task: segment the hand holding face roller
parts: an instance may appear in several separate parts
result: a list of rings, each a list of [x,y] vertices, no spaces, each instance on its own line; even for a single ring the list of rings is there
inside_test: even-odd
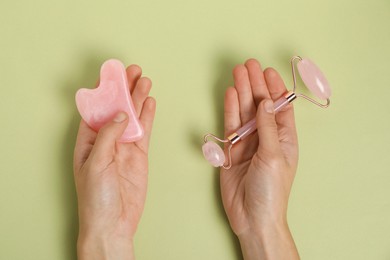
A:
[[[298,56],[294,56],[291,60],[291,65],[294,85],[292,91],[288,91],[280,98],[274,102],[274,109],[275,113],[279,111],[298,97],[301,97],[323,108],[327,108],[330,103],[331,90],[325,77],[318,67],[311,61],[307,59],[303,59]],[[212,134],[205,134],[204,139],[205,144],[202,147],[202,149],[204,156],[209,163],[215,167],[222,167],[228,170],[232,165],[231,154],[231,150],[235,144],[242,140],[251,134],[256,131],[256,119],[252,119],[225,139],[221,139]],[[322,100],[326,100],[326,104],[322,104],[311,98],[303,94],[296,93],[296,89],[295,62],[302,80],[311,93]],[[227,153],[228,151],[228,158],[227,160],[224,152],[221,147],[214,142],[207,140],[211,137],[223,143],[228,143]]]

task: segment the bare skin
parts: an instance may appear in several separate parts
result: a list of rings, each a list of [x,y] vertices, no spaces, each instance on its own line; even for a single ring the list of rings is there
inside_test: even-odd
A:
[[[120,113],[97,133],[90,129],[85,122],[81,119],[74,155],[74,174],[78,198],[79,220],[79,234],[77,246],[79,260],[98,259],[134,259],[133,239],[143,211],[146,197],[148,173],[148,148],[155,112],[156,103],[154,99],[148,96],[151,88],[151,81],[147,78],[141,78],[142,71],[140,67],[133,65],[128,67],[126,71],[130,90],[135,108],[145,132],[143,139],[133,143],[122,143],[115,141],[121,136],[127,125],[129,119],[125,113]]]
[[[293,105],[289,105],[275,116],[272,103],[286,92],[286,88],[280,76],[274,69],[270,68],[263,71],[258,61],[250,59],[243,65],[237,65],[233,72],[235,87],[228,88],[225,95],[225,136],[229,135],[253,118],[257,117],[257,127],[258,131],[237,144],[232,151],[233,165],[229,170],[221,169],[220,181],[223,203],[232,229],[239,238],[243,255],[245,260],[260,259],[300,259],[287,223],[287,211],[288,199],[297,168],[298,156],[298,143],[294,117]]]
[[[254,117],[257,117],[257,132],[240,143],[233,150],[233,167],[229,170],[221,170],[221,186],[223,203],[232,228],[240,241],[243,254],[245,260],[260,259],[300,259],[287,224],[287,207],[289,195],[296,171],[298,156],[298,148],[293,109],[290,105],[275,116],[272,101],[280,97],[286,90],[283,81],[275,70],[269,69],[263,72],[258,62],[252,59],[234,69],[235,87],[227,89],[225,97],[225,135],[228,135]],[[135,65],[127,67],[127,75],[130,89],[135,107],[145,131],[144,139],[134,143],[120,143],[116,141],[122,134],[127,125],[128,119],[126,114],[120,113],[97,133],[90,129],[85,122],[81,121],[75,149],[74,164],[74,171],[79,207],[79,219],[78,258],[82,260],[96,259],[134,259],[133,239],[143,210],[146,196],[148,167],[148,148],[155,111],[155,100],[148,96],[151,88],[151,80],[141,77],[141,68]]]

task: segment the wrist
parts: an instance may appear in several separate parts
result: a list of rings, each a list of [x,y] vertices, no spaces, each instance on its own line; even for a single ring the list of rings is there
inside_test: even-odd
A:
[[[299,259],[298,253],[289,229],[287,222],[270,222],[270,223],[248,230],[238,235],[244,259],[246,260],[259,259]]]
[[[78,260],[112,260],[110,259],[119,260],[133,260],[136,258],[134,256],[133,239],[117,238],[111,238],[107,236],[102,236],[82,235],[80,234],[78,238],[77,245],[77,250]]]

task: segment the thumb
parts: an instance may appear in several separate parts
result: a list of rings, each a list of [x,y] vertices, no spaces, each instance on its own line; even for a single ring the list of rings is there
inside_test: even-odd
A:
[[[112,121],[103,126],[99,131],[94,145],[91,152],[91,156],[95,159],[99,161],[109,156],[113,155],[115,150],[116,140],[120,138],[125,130],[127,126],[128,119],[128,115],[124,112],[119,112],[112,120]]]
[[[263,154],[274,154],[278,152],[280,148],[278,132],[277,125],[275,119],[274,105],[272,100],[266,99],[260,103],[257,112],[256,119],[257,131],[258,129],[259,142],[258,153]]]

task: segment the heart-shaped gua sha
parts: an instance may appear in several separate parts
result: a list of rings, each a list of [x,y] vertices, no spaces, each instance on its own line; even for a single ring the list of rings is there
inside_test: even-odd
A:
[[[107,61],[102,65],[100,73],[100,83],[98,87],[94,89],[87,89],[83,88],[78,90],[76,94],[76,104],[79,112],[84,121],[94,130],[97,132],[101,127],[114,118],[116,114],[122,111],[127,113],[129,120],[127,127],[125,131],[119,140],[122,142],[135,142],[143,137],[144,132],[136,113],[130,94],[125,67],[119,60],[112,59]]]

